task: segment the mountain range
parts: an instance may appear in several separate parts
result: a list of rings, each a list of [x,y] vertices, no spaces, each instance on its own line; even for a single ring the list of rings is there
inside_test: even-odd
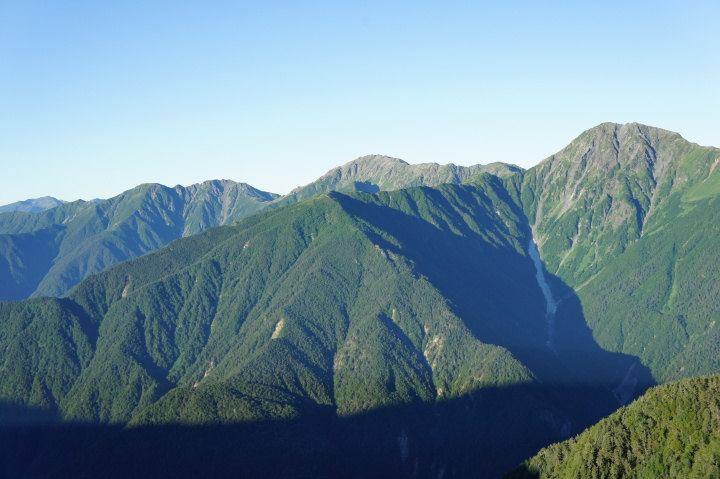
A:
[[[249,185],[226,180],[209,181],[187,187],[178,186],[171,188],[156,184],[144,184],[101,203],[94,201],[60,202],[49,197],[28,201],[26,206],[18,206],[20,202],[0,208],[0,237],[0,300],[17,300],[46,295],[62,296],[84,278],[117,263],[163,247],[173,240],[213,227],[231,223],[262,210],[296,202],[326,191],[385,190],[416,186],[437,186],[444,183],[460,183],[474,174],[487,171],[502,176],[520,170],[516,167],[499,163],[469,167],[436,164],[410,165],[401,160],[376,155],[357,159],[329,172],[318,180],[283,197],[256,189]]]
[[[719,373],[716,331],[718,284],[716,201],[720,192],[720,149],[693,145],[675,133],[642,125],[605,123],[585,132],[564,149],[527,171],[505,164],[472,167],[413,165],[389,157],[364,156],[283,197],[228,181],[208,182],[186,188],[145,185],[98,204],[70,203],[39,213],[0,213],[2,257],[9,266],[2,291],[23,291],[0,305],[0,421],[9,432],[0,438],[19,459],[4,466],[7,474],[23,471],[29,476],[152,475],[152,471],[176,475],[332,477],[497,477],[547,445],[575,435],[658,384],[681,378]],[[147,453],[149,443],[161,448],[159,455]]]

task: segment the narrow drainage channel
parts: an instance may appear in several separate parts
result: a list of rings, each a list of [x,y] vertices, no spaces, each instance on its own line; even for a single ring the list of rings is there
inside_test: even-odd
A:
[[[553,297],[552,292],[546,279],[542,262],[540,257],[538,248],[533,236],[530,241],[528,247],[528,253],[536,269],[536,279],[546,301],[546,312],[545,316],[546,322],[547,339],[546,346],[554,352],[556,352],[553,346],[554,328],[555,315],[557,310],[557,303]]]

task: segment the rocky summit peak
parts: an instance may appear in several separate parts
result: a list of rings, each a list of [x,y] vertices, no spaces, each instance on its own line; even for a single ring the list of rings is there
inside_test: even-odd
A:
[[[375,154],[370,155],[366,155],[358,158],[350,162],[346,163],[346,165],[355,163],[362,164],[380,164],[384,165],[391,164],[399,164],[408,165],[410,164],[401,159],[383,155]]]
[[[404,170],[412,165],[400,159],[382,155],[367,155],[356,159],[334,169],[326,173],[325,177],[332,176],[336,176],[340,178],[346,178],[359,175],[371,174],[376,175],[382,173],[389,173],[397,169]]]
[[[608,122],[601,124],[582,133],[576,140],[583,139],[589,137],[601,138],[607,135],[615,137],[619,142],[636,141],[647,143],[658,141],[662,139],[683,139],[678,133],[671,131],[635,122],[623,124]]]
[[[673,154],[658,156],[660,150],[673,153],[679,148],[684,148],[690,143],[674,132],[634,122],[625,124],[606,122],[585,131],[576,138],[564,149],[541,162],[538,166],[541,170],[548,167],[553,170],[559,168],[563,170],[580,168],[584,169],[598,169],[606,173],[617,168],[631,168],[655,165],[658,161],[665,163],[678,156]]]
[[[627,243],[637,240],[653,227],[653,217],[662,211],[664,202],[674,194],[701,195],[713,192],[718,178],[711,176],[715,166],[720,160],[720,150],[690,143],[674,132],[637,123],[620,124],[604,123],[582,133],[566,147],[528,171],[524,179],[527,190],[540,191],[533,214],[536,234],[549,270],[575,269],[577,277],[565,279],[572,285],[583,284],[593,273],[593,267],[605,258],[624,250]]]

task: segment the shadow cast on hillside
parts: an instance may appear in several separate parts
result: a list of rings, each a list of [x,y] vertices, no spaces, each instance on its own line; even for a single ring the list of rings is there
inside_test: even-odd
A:
[[[305,411],[301,419],[198,426],[177,425],[128,428],[83,424],[9,425],[0,429],[0,476],[18,478],[72,477],[76,478],[149,477],[346,478],[431,478],[498,477],[544,446],[565,438],[558,424],[565,418],[551,406],[542,385],[532,384],[478,390],[469,395],[432,404],[422,403],[395,405],[348,417],[337,417],[332,407],[314,406]],[[20,408],[0,404],[0,411]]]
[[[423,188],[423,193],[429,196],[446,218],[434,217],[435,225],[419,217],[380,205],[371,204],[346,196],[337,196],[347,210],[368,223],[390,234],[401,243],[402,249],[370,230],[366,233],[381,247],[411,260],[417,272],[422,275],[450,301],[456,313],[481,342],[503,346],[532,371],[541,382],[554,390],[558,405],[572,416],[572,433],[577,433],[641,394],[655,383],[649,370],[637,357],[605,350],[597,344],[585,320],[580,300],[573,290],[558,277],[544,272],[558,305],[553,323],[552,348],[547,346],[549,336],[545,300],[537,283],[535,267],[525,251],[519,253],[510,240],[502,240],[501,221],[477,207],[473,213],[481,232],[469,227],[454,205],[436,189]],[[515,238],[524,246],[530,242],[530,227],[518,207],[512,209],[525,224],[521,226],[523,238]],[[469,205],[477,201],[469,189],[456,188],[452,191],[459,201]],[[490,205],[490,198],[480,197]],[[492,241],[492,234],[501,239]],[[511,198],[499,198],[510,203]]]

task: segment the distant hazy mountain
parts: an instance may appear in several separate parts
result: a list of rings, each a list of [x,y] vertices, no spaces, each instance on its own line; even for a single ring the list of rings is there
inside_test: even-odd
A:
[[[9,204],[8,205],[0,206],[0,213],[17,211],[34,213],[41,212],[59,205],[66,203],[66,201],[61,200],[48,196],[35,199],[30,199]]]
[[[163,246],[175,239],[202,231],[210,227],[230,223],[253,213],[279,196],[258,190],[246,184],[224,180],[207,182],[187,187],[170,188],[156,184],[144,184],[103,202],[81,201],[66,203],[40,213],[13,212],[0,214],[0,300],[14,300],[41,295],[59,296],[65,293],[86,276],[100,271],[113,264],[135,257]]]
[[[582,477],[608,478],[612,477],[663,478],[715,478],[719,476],[718,463],[720,456],[720,436],[716,433],[720,427],[720,376],[688,379],[654,388],[628,407],[623,408],[575,438],[543,449],[534,457],[524,462],[518,469],[504,476],[505,479],[572,479]]]

